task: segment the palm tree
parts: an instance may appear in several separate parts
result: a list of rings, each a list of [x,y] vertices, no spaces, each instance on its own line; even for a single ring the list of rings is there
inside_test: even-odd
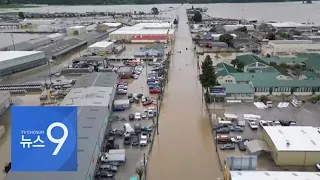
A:
[[[144,172],[141,166],[140,168],[136,168],[136,173],[139,177],[139,180],[142,180],[142,177]]]

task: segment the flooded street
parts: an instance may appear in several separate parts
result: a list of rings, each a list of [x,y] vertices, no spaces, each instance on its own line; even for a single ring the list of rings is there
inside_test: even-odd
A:
[[[169,81],[166,87],[165,94],[160,116],[159,134],[155,139],[154,145],[148,167],[148,179],[153,180],[160,180],[164,179],[171,180],[193,180],[198,179],[205,180],[223,178],[214,149],[213,138],[211,132],[210,124],[204,109],[201,96],[201,86],[197,78],[197,66],[193,50],[194,46],[192,42],[187,23],[187,17],[184,5],[179,12],[179,25],[176,35],[175,52],[181,51],[181,53],[176,53],[173,57],[169,74]]]

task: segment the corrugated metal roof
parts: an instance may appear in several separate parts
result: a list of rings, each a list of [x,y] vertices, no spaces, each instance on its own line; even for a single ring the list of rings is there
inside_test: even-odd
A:
[[[166,40],[167,38],[167,36],[165,35],[159,35],[151,36],[137,35],[139,36],[134,36],[133,35],[132,40],[156,40],[154,41],[160,40],[158,41],[162,40]]]
[[[44,56],[44,55],[42,51],[0,51],[0,62],[7,61],[9,61],[13,59],[22,57],[36,54],[43,54],[43,58]]]
[[[276,171],[230,171],[231,177],[232,180],[252,180],[256,179],[263,180],[290,180],[319,180],[320,178],[320,173],[316,172],[304,172]]]
[[[254,93],[254,88],[249,84],[242,83],[238,84],[223,84],[222,86],[226,88],[226,93],[235,94],[243,94],[247,93],[252,94]]]

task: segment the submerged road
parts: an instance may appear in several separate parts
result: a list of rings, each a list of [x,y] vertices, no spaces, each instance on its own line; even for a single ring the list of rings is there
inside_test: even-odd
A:
[[[201,92],[201,86],[197,77],[197,64],[193,50],[194,46],[192,41],[187,22],[187,17],[185,9],[183,5],[179,11],[179,25],[176,33],[175,52],[181,51],[181,53],[176,53],[173,57],[169,74],[169,81],[166,88],[159,122],[159,134],[155,139],[153,150],[149,162],[147,176],[149,180],[196,180],[194,179],[209,180],[222,179],[222,175],[214,147],[210,124],[204,109]]]

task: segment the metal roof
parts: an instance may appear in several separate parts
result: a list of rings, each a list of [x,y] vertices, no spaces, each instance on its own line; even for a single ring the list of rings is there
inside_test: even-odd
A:
[[[22,57],[27,56],[33,55],[36,54],[43,54],[43,52],[41,51],[0,51],[0,62],[7,61],[9,61],[13,59]]]
[[[93,175],[91,169],[96,166],[97,159],[93,159],[93,155],[101,151],[100,150],[101,134],[103,137],[106,126],[107,120],[109,113],[108,107],[109,101],[113,98],[110,92],[114,91],[114,85],[110,84],[116,82],[113,78],[106,78],[111,81],[107,83],[100,83],[101,79],[108,77],[116,77],[114,73],[93,73],[93,74],[81,76],[77,82],[79,87],[84,81],[86,84],[86,88],[77,87],[70,91],[63,102],[67,102],[72,96],[77,97],[81,100],[75,100],[72,106],[78,106],[78,171],[76,172],[9,172],[5,179],[8,180],[17,180],[19,179],[28,180],[84,180],[89,179],[86,177]],[[95,103],[96,99],[100,99],[105,102],[97,104]],[[82,93],[76,93],[81,89]],[[61,105],[70,105],[62,103]],[[99,85],[103,85],[103,87],[99,87]],[[102,92],[103,89],[107,92]],[[104,96],[102,97],[96,97],[98,96]],[[104,81],[109,81],[105,79]]]
[[[226,88],[226,93],[231,94],[246,94],[244,93],[252,94],[254,93],[254,89],[250,84],[240,83],[238,84],[223,84],[222,86]]]
[[[113,72],[110,72],[106,73],[92,73],[83,75],[78,79],[73,87],[76,88],[80,88],[92,86],[103,87],[112,87],[116,84],[117,80],[117,74]]]
[[[279,151],[320,151],[320,134],[316,128],[309,126],[287,126],[289,127],[281,126],[275,126],[271,127],[264,127],[264,129],[269,136],[276,148],[278,152]]]
[[[105,41],[99,41],[101,42],[97,42],[89,46],[89,48],[93,48],[97,47],[101,48],[99,47],[105,48],[103,47],[108,47],[113,44],[113,42]]]
[[[320,178],[320,173],[314,172],[299,172],[281,171],[230,171],[231,177],[232,180],[250,180],[254,179],[265,180],[277,180],[275,179],[282,180],[286,179],[295,180],[319,180]]]

